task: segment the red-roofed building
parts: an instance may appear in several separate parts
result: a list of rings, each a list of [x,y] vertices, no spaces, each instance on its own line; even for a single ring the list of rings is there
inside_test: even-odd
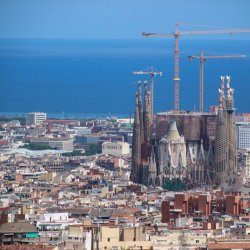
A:
[[[0,140],[0,148],[3,148],[8,146],[9,144],[9,142],[5,140]]]

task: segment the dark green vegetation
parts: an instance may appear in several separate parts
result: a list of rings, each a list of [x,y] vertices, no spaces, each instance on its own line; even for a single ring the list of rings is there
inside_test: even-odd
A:
[[[97,154],[100,154],[102,150],[100,145],[91,144],[85,151],[85,153],[80,152],[82,151],[76,150],[75,150],[72,152],[63,153],[62,156],[68,157],[81,156],[89,156]]]
[[[21,148],[25,148],[31,150],[43,150],[54,149],[48,145],[44,144],[30,143],[28,144],[26,144],[22,146],[19,147]]]
[[[87,150],[86,148],[85,155],[88,156],[98,154],[100,154],[102,151],[101,145],[99,145],[91,144]]]
[[[169,180],[164,182],[163,184],[163,188],[170,191],[181,191],[185,189],[186,189],[186,187],[185,183],[184,183],[181,181],[177,179],[172,179],[174,180]]]
[[[81,156],[85,156],[85,154],[78,150],[76,150],[72,152],[63,153],[62,156],[68,157]]]

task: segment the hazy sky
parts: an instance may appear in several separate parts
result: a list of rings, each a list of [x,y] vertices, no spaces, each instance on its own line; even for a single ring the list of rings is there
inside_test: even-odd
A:
[[[197,24],[225,27],[250,28],[250,0],[0,0],[0,38],[113,38],[140,38],[143,31],[150,32],[173,32],[175,21]],[[250,34],[245,34],[238,37],[250,37]]]

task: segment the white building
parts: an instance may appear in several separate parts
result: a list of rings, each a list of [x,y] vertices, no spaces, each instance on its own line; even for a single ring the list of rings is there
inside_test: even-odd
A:
[[[77,135],[79,136],[84,135],[88,135],[92,133],[92,128],[86,127],[74,127],[75,130]]]
[[[129,144],[126,142],[104,142],[102,145],[102,154],[108,154],[116,156],[126,155],[130,153]]]
[[[62,241],[66,240],[66,235],[69,225],[74,225],[78,224],[76,220],[74,219],[69,218],[69,214],[66,212],[64,213],[47,213],[38,215],[38,218],[36,226],[38,229],[41,240],[50,239],[58,241]]]
[[[240,149],[246,149],[250,148],[250,123],[246,122],[242,123],[237,123],[237,148]]]
[[[40,112],[31,112],[33,113],[28,113],[26,116],[26,125],[35,125],[33,126],[41,125],[45,120],[46,122],[47,117],[46,113]]]

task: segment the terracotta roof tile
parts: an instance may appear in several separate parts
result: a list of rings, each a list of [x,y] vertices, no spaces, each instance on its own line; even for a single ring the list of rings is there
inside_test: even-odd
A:
[[[221,242],[219,243],[209,243],[208,245],[208,249],[250,249],[250,242],[232,242],[234,243],[226,242]]]

